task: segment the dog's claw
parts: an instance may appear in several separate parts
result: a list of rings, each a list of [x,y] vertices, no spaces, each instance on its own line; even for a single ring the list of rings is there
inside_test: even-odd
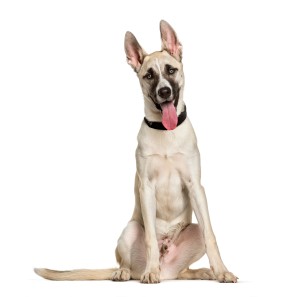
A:
[[[149,272],[148,273],[144,273],[141,277],[141,283],[149,284],[153,284],[161,282],[160,281],[159,273],[155,273]]]

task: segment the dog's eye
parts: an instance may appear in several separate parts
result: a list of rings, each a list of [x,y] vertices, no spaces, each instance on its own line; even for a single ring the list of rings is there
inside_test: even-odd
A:
[[[169,68],[168,71],[168,73],[172,75],[173,74],[178,70],[175,68]]]
[[[153,74],[148,72],[148,74],[147,72],[144,76],[145,79],[150,80],[153,78]]]

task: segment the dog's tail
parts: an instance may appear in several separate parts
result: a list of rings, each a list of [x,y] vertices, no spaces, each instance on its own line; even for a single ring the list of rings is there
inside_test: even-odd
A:
[[[36,274],[44,278],[49,280],[64,281],[86,280],[111,280],[113,272],[114,272],[118,269],[115,268],[109,269],[95,269],[91,270],[87,269],[82,269],[66,271],[61,271],[53,270],[42,268],[35,268],[34,271]]]

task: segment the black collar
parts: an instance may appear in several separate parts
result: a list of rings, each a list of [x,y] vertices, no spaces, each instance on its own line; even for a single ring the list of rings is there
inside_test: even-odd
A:
[[[149,121],[145,116],[144,120],[147,125],[151,128],[159,130],[167,130],[163,125],[161,122]],[[182,124],[185,120],[187,116],[186,106],[184,106],[184,110],[182,111],[178,117],[178,120],[177,127]]]

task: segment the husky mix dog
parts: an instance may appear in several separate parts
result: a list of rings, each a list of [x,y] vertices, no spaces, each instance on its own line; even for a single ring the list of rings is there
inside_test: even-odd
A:
[[[160,26],[162,45],[162,50],[147,55],[135,37],[130,31],[125,34],[125,50],[128,63],[137,74],[143,93],[145,109],[145,116],[138,134],[138,145],[136,152],[135,205],[131,219],[123,231],[118,241],[115,253],[120,267],[115,269],[101,269],[93,270],[83,269],[67,271],[58,271],[46,269],[34,269],[37,274],[47,279],[56,280],[102,280],[127,281],[131,279],[139,280],[143,283],[156,283],[168,279],[195,279],[216,280],[220,282],[237,282],[237,277],[228,270],[221,259],[215,236],[212,230],[204,188],[201,184],[200,159],[195,133],[190,121],[187,117],[186,107],[183,100],[184,78],[182,59],[182,47],[174,30],[167,22],[162,20]],[[190,265],[201,258],[206,253],[210,263],[210,268],[190,269]],[[199,224],[192,223],[192,214],[193,210]]]

